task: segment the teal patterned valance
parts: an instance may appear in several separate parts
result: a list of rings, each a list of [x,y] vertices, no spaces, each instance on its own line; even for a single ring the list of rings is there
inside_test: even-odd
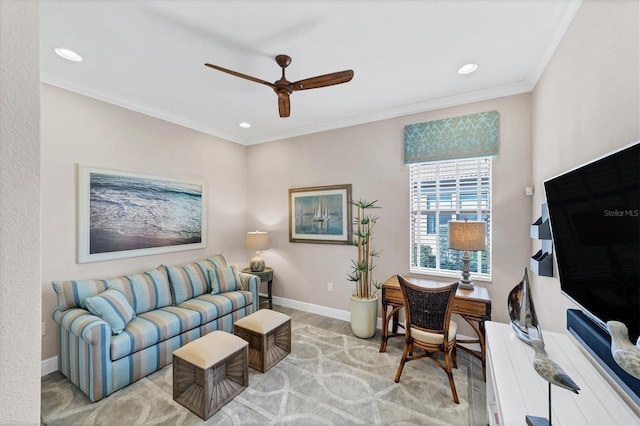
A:
[[[494,155],[498,155],[499,145],[499,111],[488,111],[474,114],[432,121],[408,125],[404,129],[404,164]]]

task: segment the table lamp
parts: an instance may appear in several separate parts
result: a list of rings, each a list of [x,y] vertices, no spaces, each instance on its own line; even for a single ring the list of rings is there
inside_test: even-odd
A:
[[[473,290],[474,286],[472,281],[469,278],[469,263],[470,259],[469,255],[469,251],[477,251],[484,250],[486,246],[485,233],[486,223],[483,221],[448,221],[449,231],[449,248],[463,251],[462,262],[463,260],[462,278],[459,284],[459,289]]]
[[[260,272],[264,270],[265,262],[260,256],[260,250],[265,250],[269,248],[269,236],[267,232],[254,231],[256,232],[247,232],[245,243],[245,247],[248,249],[256,250],[256,254],[250,261],[250,268],[252,272]]]

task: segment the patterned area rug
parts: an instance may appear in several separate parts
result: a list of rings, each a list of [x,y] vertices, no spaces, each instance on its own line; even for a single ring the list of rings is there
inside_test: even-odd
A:
[[[250,369],[249,387],[205,422],[172,399],[172,365],[168,366],[96,403],[92,403],[73,385],[61,375],[59,380],[44,380],[42,386],[42,422],[47,425],[125,425],[140,424],[173,425],[357,425],[468,425],[470,421],[466,367],[462,365],[453,373],[461,404],[453,402],[446,375],[431,360],[423,359],[407,363],[399,384],[393,382],[402,351],[390,344],[386,353],[378,353],[379,342],[364,340],[303,324],[292,324],[292,353],[265,374]]]

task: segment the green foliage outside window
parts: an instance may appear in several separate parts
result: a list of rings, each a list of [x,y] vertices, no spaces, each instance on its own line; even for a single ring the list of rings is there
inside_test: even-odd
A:
[[[433,251],[431,245],[420,245],[420,253],[419,266],[427,268],[436,268],[436,256],[432,253]],[[414,244],[413,249],[413,255],[414,263],[417,258],[417,245]]]
[[[462,271],[462,263],[463,251],[448,249],[448,226],[439,226],[439,245],[440,249],[439,253],[440,259],[440,269]],[[469,269],[471,273],[478,272],[477,252],[476,251],[468,253],[470,254]],[[481,273],[487,273],[488,267],[487,251],[486,249],[481,252]]]

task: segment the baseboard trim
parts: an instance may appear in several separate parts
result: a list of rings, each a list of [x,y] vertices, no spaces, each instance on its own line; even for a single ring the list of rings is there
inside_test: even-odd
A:
[[[336,309],[323,306],[275,296],[273,298],[273,303],[281,306],[328,317],[345,321],[350,321],[350,313],[346,311]]]
[[[45,376],[58,370],[58,358],[59,357],[55,356],[54,357],[41,361],[41,377]]]
[[[274,296],[273,299],[274,304],[289,308],[295,309],[306,312],[320,315],[335,319],[350,322],[350,312],[333,308],[313,304],[280,297]],[[382,321],[379,317],[377,323],[377,328],[381,329],[382,325]]]

